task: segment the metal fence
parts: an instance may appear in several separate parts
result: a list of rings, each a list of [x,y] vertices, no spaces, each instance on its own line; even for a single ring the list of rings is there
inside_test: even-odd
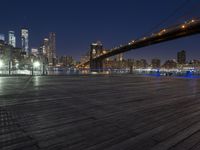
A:
[[[187,77],[198,76],[200,77],[200,70],[185,70],[173,69],[169,70],[149,69],[132,69],[134,70],[126,69],[110,69],[98,70],[94,70],[90,71],[90,69],[84,69],[80,70],[75,68],[68,68],[50,67],[46,67],[40,66],[38,67],[34,67],[26,69],[6,68],[0,68],[0,76],[13,75],[74,75],[93,74],[127,74],[140,75],[159,76],[183,76]]]

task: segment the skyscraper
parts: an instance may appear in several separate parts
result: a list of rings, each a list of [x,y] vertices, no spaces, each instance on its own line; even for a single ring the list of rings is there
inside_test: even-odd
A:
[[[43,45],[43,49],[42,53],[47,56],[48,56],[49,52],[49,39],[48,38],[44,38]]]
[[[0,39],[1,41],[5,41],[5,35],[4,34],[0,34]]]
[[[137,60],[136,63],[136,68],[140,69],[142,68],[144,68],[142,69],[147,68],[148,64],[146,60],[144,59],[140,59],[142,60]]]
[[[37,56],[39,54],[39,50],[37,48],[33,48],[32,47],[31,52],[34,56]]]
[[[23,28],[21,31],[21,35],[22,45],[22,51],[27,53],[26,54],[30,53],[29,52],[29,34],[28,29]]]
[[[153,69],[157,69],[161,67],[161,60],[159,59],[152,59],[151,64]]]
[[[185,64],[186,62],[186,51],[183,50],[183,51],[178,52],[177,55],[177,60],[178,64]]]
[[[121,61],[119,62],[123,61],[123,53],[116,55],[116,61]]]
[[[50,66],[55,65],[56,61],[56,34],[52,32],[49,34],[49,52],[47,52],[49,65],[52,65]]]
[[[59,63],[66,67],[70,67],[73,66],[74,62],[73,58],[71,57],[73,56],[62,56],[61,58],[60,56]]]
[[[9,45],[14,46],[12,47],[16,47],[16,41],[15,32],[13,31],[9,31],[8,36],[9,39],[8,40]]]

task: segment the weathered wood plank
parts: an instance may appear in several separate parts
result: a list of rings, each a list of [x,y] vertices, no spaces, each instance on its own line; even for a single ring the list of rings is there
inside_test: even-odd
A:
[[[0,147],[6,150],[20,149],[47,149],[51,150],[58,149],[64,149],[75,150],[79,149],[98,150],[106,149],[113,150],[133,150],[164,149],[181,150],[198,149],[200,144],[199,136],[200,124],[200,80],[196,79],[190,80],[186,79],[166,78],[136,77],[128,75],[126,76],[75,76],[27,77],[0,77],[1,84],[0,89]]]

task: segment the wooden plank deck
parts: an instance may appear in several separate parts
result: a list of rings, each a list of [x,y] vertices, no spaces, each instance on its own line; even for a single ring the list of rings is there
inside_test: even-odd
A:
[[[40,77],[0,77],[0,149],[5,150],[63,150],[161,150],[200,150],[200,79],[155,78],[153,77],[135,77],[131,75],[115,76],[102,76],[62,76]]]

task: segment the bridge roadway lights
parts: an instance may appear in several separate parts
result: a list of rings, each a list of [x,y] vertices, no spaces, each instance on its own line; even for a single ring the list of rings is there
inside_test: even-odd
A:
[[[90,63],[90,71],[93,72],[102,72],[103,70],[103,60],[97,60],[99,61],[95,60],[91,60]]]

